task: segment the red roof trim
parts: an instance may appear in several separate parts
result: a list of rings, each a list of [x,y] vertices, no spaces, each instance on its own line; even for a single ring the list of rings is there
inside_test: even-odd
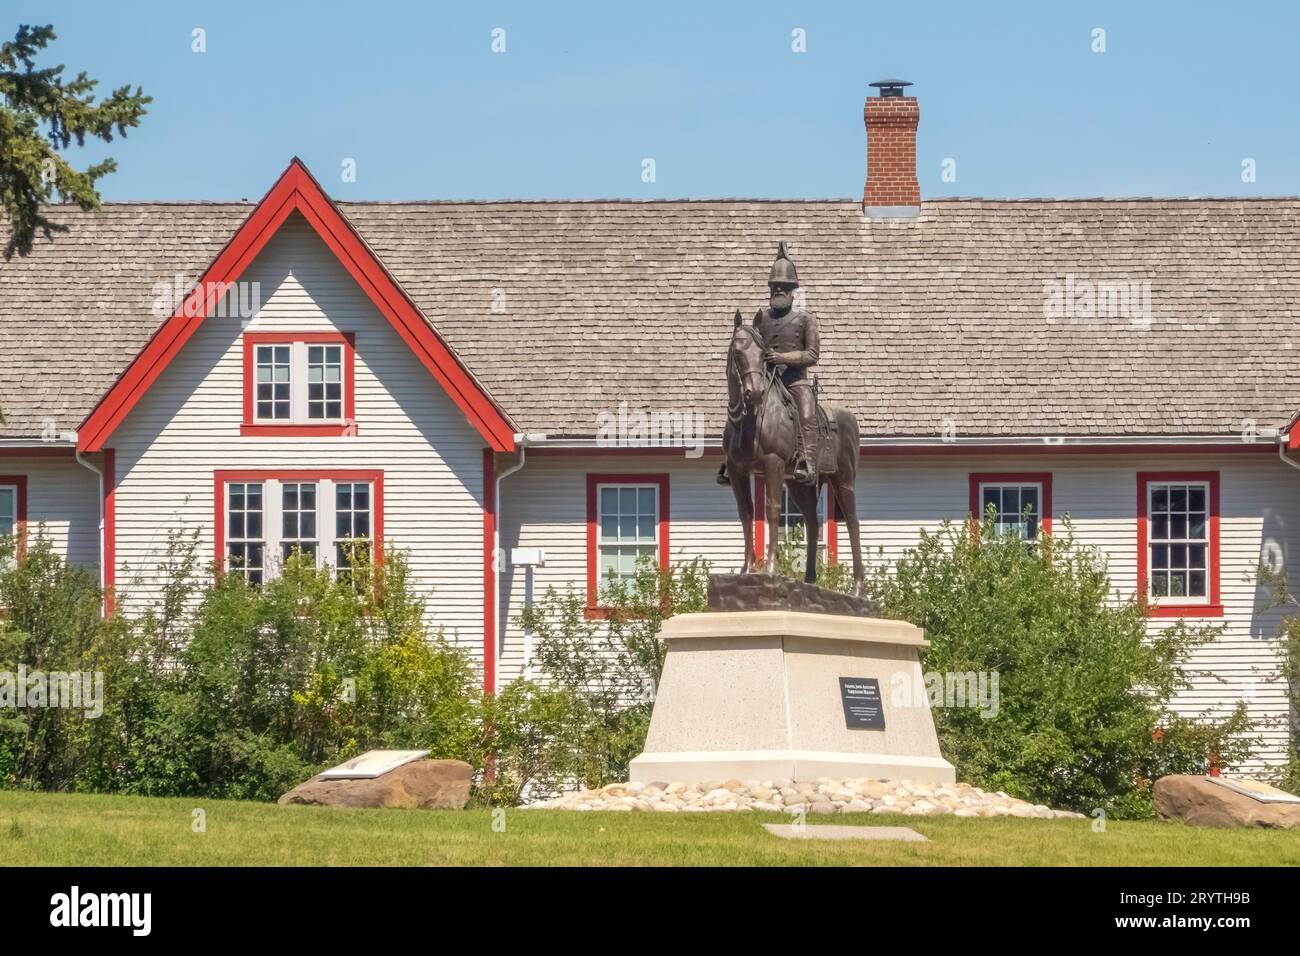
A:
[[[295,158],[208,268],[193,291],[157,331],[79,428],[79,449],[85,453],[99,450],[204,320],[212,303],[205,301],[205,291],[214,283],[234,283],[293,211],[299,211],[481,435],[489,447],[499,451],[513,451],[515,427],[463,365],[323,191],[302,162]]]

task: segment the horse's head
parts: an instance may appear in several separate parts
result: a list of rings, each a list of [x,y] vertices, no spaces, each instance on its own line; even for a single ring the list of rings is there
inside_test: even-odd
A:
[[[747,409],[756,408],[764,386],[764,344],[753,320],[746,322],[738,309],[734,317],[734,328],[728,354],[728,381],[732,395],[742,400]]]

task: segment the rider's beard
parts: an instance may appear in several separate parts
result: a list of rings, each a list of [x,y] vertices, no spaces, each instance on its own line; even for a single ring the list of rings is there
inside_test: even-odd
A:
[[[773,292],[770,296],[770,305],[773,311],[780,313],[788,311],[792,305],[792,294],[785,292]]]

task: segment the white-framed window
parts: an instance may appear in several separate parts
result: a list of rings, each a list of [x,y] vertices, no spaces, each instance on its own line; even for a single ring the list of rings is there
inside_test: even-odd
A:
[[[314,421],[337,421],[343,419],[343,349],[342,345],[318,344],[307,344],[307,419]]]
[[[1146,484],[1149,531],[1147,546],[1149,597],[1158,603],[1162,600],[1185,604],[1209,603],[1212,557],[1210,543],[1210,485],[1208,481],[1152,481]]]
[[[368,482],[337,482],[335,486],[335,565],[341,577],[349,576],[353,557],[369,556],[372,538],[372,521],[373,509],[371,487]]]
[[[291,333],[269,332],[246,332],[244,336],[245,368],[243,425],[249,429],[245,434],[274,434],[267,429],[312,429],[312,434],[332,434],[354,422],[355,354],[350,333],[314,332]]]
[[[317,482],[284,482],[280,484],[281,494],[281,557],[286,560],[296,551],[316,561],[318,555]]]
[[[293,344],[268,344],[255,346],[255,393],[254,419],[261,422],[276,421],[289,422],[293,417],[292,401],[293,387],[292,364]]]
[[[232,482],[226,485],[226,565],[231,572],[242,574],[250,584],[261,584],[264,579],[266,532],[264,489],[263,482]]]
[[[331,476],[329,472],[287,472],[279,477],[272,470],[217,472],[218,500],[223,506],[221,557],[227,570],[242,574],[250,584],[259,584],[277,575],[287,559],[297,551],[318,567],[333,566],[341,578],[349,577],[352,556],[362,554],[378,560],[377,545],[382,536],[382,473],[377,471],[347,470]]]
[[[988,520],[990,505],[995,509],[994,521],[997,532],[1029,540],[1037,537],[1042,523],[1044,494],[1043,483],[1038,481],[982,481],[979,485],[979,521]]]
[[[655,484],[598,484],[596,489],[597,509],[597,572],[601,587],[613,580],[626,580],[634,578],[637,560],[643,555],[658,557],[660,544],[659,533],[660,506],[659,485]]]

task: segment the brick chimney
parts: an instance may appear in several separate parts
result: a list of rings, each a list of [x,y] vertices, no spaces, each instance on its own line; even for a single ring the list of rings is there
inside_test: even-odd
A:
[[[900,80],[883,80],[869,84],[879,90],[879,95],[867,98],[864,111],[867,140],[868,173],[864,191],[863,211],[869,218],[907,218],[919,215],[920,194],[916,171],[916,132],[919,121],[919,106],[916,98],[903,95],[904,88],[913,84]]]

